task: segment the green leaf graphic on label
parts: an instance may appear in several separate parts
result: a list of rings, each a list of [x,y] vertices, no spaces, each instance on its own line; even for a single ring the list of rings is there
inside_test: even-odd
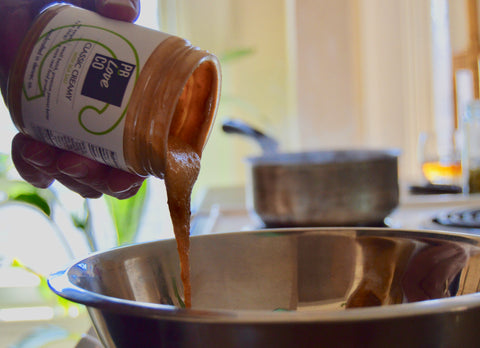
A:
[[[63,45],[71,43],[85,44],[76,50],[69,58],[69,66],[65,69],[63,82],[67,86],[65,98],[72,102],[74,88],[81,88],[81,95],[106,103],[101,107],[90,105],[85,106],[78,112],[78,122],[85,131],[91,134],[98,135],[106,134],[115,129],[125,116],[129,102],[124,103],[124,108],[120,110],[118,117],[107,120],[102,119],[102,129],[95,129],[88,125],[88,120],[102,115],[110,107],[121,107],[123,95],[131,77],[137,82],[140,70],[138,53],[132,43],[123,36],[113,31],[97,26],[76,24],[57,27],[40,36],[37,42],[40,51],[44,49],[43,39],[47,41],[56,32],[63,29],[84,27],[103,31],[115,36],[127,44],[131,50],[135,61],[134,65],[120,60],[111,48],[99,41],[88,38],[69,38],[54,45],[44,53],[38,54],[42,57],[36,72],[36,80],[38,92],[33,95],[29,95],[27,86],[23,85],[23,92],[27,101],[45,97],[45,90],[52,87],[48,86],[56,72],[55,59],[57,55],[62,55],[65,49]],[[91,49],[99,45],[105,50],[106,54],[96,53],[88,66],[84,66]],[[79,69],[88,69],[83,87],[76,86],[79,72],[74,66]],[[51,56],[50,65],[46,66],[47,59]],[[60,61],[57,57],[56,65]],[[45,82],[41,81],[44,75]]]

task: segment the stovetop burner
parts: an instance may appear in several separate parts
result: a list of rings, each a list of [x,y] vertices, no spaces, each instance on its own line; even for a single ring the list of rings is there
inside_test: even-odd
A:
[[[480,229],[480,208],[472,208],[470,209],[464,209],[442,213],[438,215],[433,218],[433,222],[434,222],[443,226],[453,227],[460,228],[469,228]]]

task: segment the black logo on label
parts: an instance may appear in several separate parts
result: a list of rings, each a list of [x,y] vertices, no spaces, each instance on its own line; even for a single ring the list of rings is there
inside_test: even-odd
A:
[[[120,107],[122,103],[123,97],[130,78],[135,68],[135,65],[121,61],[117,59],[99,54],[96,54],[88,70],[82,89],[81,94],[88,97],[98,100]]]

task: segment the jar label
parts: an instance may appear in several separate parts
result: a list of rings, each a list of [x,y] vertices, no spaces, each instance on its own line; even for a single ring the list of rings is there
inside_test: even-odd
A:
[[[26,133],[37,139],[66,150],[72,151],[102,163],[122,169],[127,169],[123,151],[123,140],[125,117],[131,94],[143,66],[150,55],[160,42],[166,39],[169,35],[129,23],[116,21],[101,16],[95,13],[74,7],[68,7],[59,11],[44,29],[35,44],[27,64],[24,80],[22,99],[22,117]]]

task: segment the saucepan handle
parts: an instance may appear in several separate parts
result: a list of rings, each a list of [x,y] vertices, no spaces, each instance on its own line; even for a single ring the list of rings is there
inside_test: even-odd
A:
[[[246,136],[251,138],[257,142],[261,148],[264,154],[274,154],[278,152],[278,142],[272,137],[267,135],[263,132],[253,127],[245,122],[241,120],[235,119],[226,119],[222,124],[222,128],[225,133],[236,134]]]

